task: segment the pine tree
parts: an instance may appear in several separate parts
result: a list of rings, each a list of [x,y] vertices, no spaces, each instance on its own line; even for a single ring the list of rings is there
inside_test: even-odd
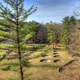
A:
[[[68,27],[67,26],[65,27],[64,28],[61,35],[61,41],[65,48],[66,49],[68,49],[70,37],[70,31]]]
[[[72,52],[72,55],[76,55],[76,54],[80,52],[78,52],[79,48],[79,33],[76,19],[74,16],[71,16],[70,19],[70,39],[69,50],[71,54]]]
[[[65,17],[63,22],[64,26],[61,36],[61,41],[65,48],[69,50],[71,49],[70,45],[74,43],[71,42],[74,40],[73,37],[75,33],[75,29],[76,25],[75,27],[76,23],[76,20],[74,16],[70,16],[72,17]],[[74,34],[73,35],[73,33],[74,33]],[[75,37],[74,36],[74,38],[75,38]]]
[[[48,36],[47,35],[48,41],[51,45],[52,43],[53,52],[55,48],[55,43],[57,43],[58,37],[56,29],[54,27],[53,23],[51,22],[47,24],[47,28]]]
[[[18,54],[19,64],[20,68],[21,80],[24,80],[23,72],[23,68],[22,59],[23,61],[22,53],[26,50],[23,50],[22,46],[24,45],[25,41],[24,39],[26,35],[24,32],[22,35],[23,30],[24,26],[25,28],[24,23],[28,16],[35,12],[36,10],[37,9],[32,6],[29,10],[25,10],[24,7],[24,0],[3,0],[3,3],[0,3],[0,25],[4,27],[0,27],[3,29],[4,29],[6,30],[2,30],[0,29],[2,32],[0,32],[4,34],[0,35],[1,36],[3,36],[3,38],[7,38],[6,39],[11,41],[11,44],[15,47],[10,49],[16,50],[16,51]],[[6,5],[10,7],[7,7],[6,8],[5,4],[8,4]]]
[[[70,18],[69,17],[65,17],[63,22],[64,26],[64,27],[61,34],[61,42],[65,48],[66,49],[68,49],[69,44],[70,40]]]

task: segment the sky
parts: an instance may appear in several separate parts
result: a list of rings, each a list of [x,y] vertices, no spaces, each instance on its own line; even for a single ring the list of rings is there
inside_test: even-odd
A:
[[[29,21],[34,20],[39,22],[43,22],[43,23],[52,21],[55,22],[61,22],[64,17],[66,16],[70,16],[74,15],[74,11],[78,8],[80,4],[80,0],[25,0],[25,8],[28,9],[31,5],[35,5],[33,6],[37,7],[37,11],[30,16],[29,16],[28,20],[31,20]]]
[[[39,22],[44,23],[52,21],[58,23],[60,23],[63,19],[64,17],[69,16],[73,16],[74,15],[74,11],[76,11],[79,7],[80,9],[80,0],[24,0],[25,2],[24,1],[25,8],[28,10],[33,4],[35,8],[36,7],[37,7],[37,11],[31,15],[29,16],[27,20],[30,21],[34,20],[35,21]],[[2,0],[0,0],[1,3]]]

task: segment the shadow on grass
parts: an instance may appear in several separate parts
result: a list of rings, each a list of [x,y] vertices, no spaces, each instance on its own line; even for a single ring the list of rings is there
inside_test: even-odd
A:
[[[44,64],[37,64],[39,65],[32,64],[28,67],[31,67],[42,68],[46,67],[44,68],[59,68],[59,65],[54,64],[50,64],[46,63]]]

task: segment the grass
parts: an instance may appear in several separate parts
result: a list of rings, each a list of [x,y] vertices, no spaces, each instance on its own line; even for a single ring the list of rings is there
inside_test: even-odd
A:
[[[6,51],[2,50],[0,50],[0,56],[2,56],[6,54]]]
[[[31,64],[29,67],[24,67],[24,71],[25,75],[24,74],[25,80],[72,80],[71,78],[72,74],[74,75],[79,73],[78,70],[80,70],[80,68],[71,71],[72,70],[67,70],[71,72],[67,72],[67,75],[65,71],[64,73],[59,73],[58,70],[59,66],[60,66],[65,63],[69,60],[71,59],[71,58],[70,54],[66,53],[68,52],[64,50],[62,46],[56,53],[58,54],[53,54],[52,46],[50,45],[46,46],[48,45],[40,44],[42,45],[35,44],[37,45],[25,45],[26,47],[27,50],[28,48],[28,52],[31,51],[32,51],[30,57],[31,59],[29,60]],[[19,77],[19,70],[18,61],[17,59],[15,60],[4,60],[1,62],[0,63],[0,80],[20,80]],[[42,58],[47,57],[49,60],[49,58],[52,59],[52,58],[55,59],[55,58],[52,57],[56,55],[60,55],[59,56],[58,59],[59,57],[60,61],[55,63],[56,62],[51,61],[53,62],[40,62],[41,58],[44,57]],[[4,44],[1,44],[0,47],[4,48],[9,45]],[[1,50],[0,53],[0,55],[4,55],[5,53],[6,52]],[[43,57],[44,56],[40,56],[43,55],[43,54],[47,55]],[[77,73],[74,72],[77,70]],[[68,76],[69,74],[69,78]],[[76,80],[75,78],[74,80]]]
[[[25,80],[80,80],[80,71],[79,73],[80,68],[77,68],[73,70],[70,70],[68,69],[62,73],[60,73],[58,72],[58,68],[42,67],[31,67],[29,68],[30,67],[24,69],[25,73],[24,78],[25,76]],[[19,75],[19,73],[15,71],[0,71],[0,80],[20,80],[19,77],[18,73]]]
[[[1,43],[0,46],[0,48],[4,48],[4,49],[9,47],[13,47],[13,45],[7,44],[5,44]]]

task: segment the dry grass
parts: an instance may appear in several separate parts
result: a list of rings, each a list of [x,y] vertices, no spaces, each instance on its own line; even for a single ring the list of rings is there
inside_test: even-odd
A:
[[[0,71],[0,80],[7,80],[12,77],[13,77],[13,78],[17,76],[16,72],[12,71]]]
[[[65,68],[65,70],[62,70],[64,71],[60,73],[58,70],[58,67],[52,67],[48,66],[50,67],[45,66],[41,67],[43,66],[38,66],[28,67],[24,69],[25,75],[25,80],[80,80],[80,65],[76,64],[76,65],[74,68],[75,63],[74,63],[70,65]],[[19,79],[19,73],[15,71],[0,71],[0,80],[8,80],[9,78],[13,78],[18,77]],[[18,78],[17,80],[19,80]]]
[[[44,65],[45,63],[41,63],[40,60],[40,56],[37,55],[39,55],[44,52],[46,52],[49,58],[52,58],[50,57],[54,56],[52,50],[52,46],[50,45],[51,46],[46,46],[42,49],[40,49],[36,51],[35,50],[31,56],[31,57],[36,57],[30,61],[32,62],[31,63],[35,66],[28,67],[24,69],[25,75],[24,74],[25,80],[80,80],[80,65],[77,65],[79,64],[76,62],[74,63],[69,66],[65,68],[65,69],[61,74],[58,70],[58,64],[59,66],[66,63],[67,61],[72,59],[72,58],[68,52],[63,50],[63,47],[59,47],[57,48],[62,48],[56,52],[58,53],[60,60],[60,62],[56,63],[52,62],[50,63],[46,63],[48,65]],[[9,71],[0,71],[0,80],[11,80],[11,78],[18,78],[18,79],[13,79],[15,80],[19,80],[19,75],[20,74],[16,71],[11,71],[7,70]],[[0,65],[2,64],[4,63],[0,63]],[[74,65],[75,65],[77,66],[75,67]],[[39,56],[37,57],[34,56]],[[76,65],[75,63],[77,63]]]
[[[25,76],[26,74],[26,78],[28,74],[30,76],[28,78],[31,80],[80,80],[80,67],[79,69],[80,66],[75,67],[77,68],[71,69],[67,69],[61,73],[58,72],[58,68],[53,68],[55,69],[49,68],[44,68],[46,67],[40,68],[30,68],[27,70],[26,70],[25,74],[26,72]]]

